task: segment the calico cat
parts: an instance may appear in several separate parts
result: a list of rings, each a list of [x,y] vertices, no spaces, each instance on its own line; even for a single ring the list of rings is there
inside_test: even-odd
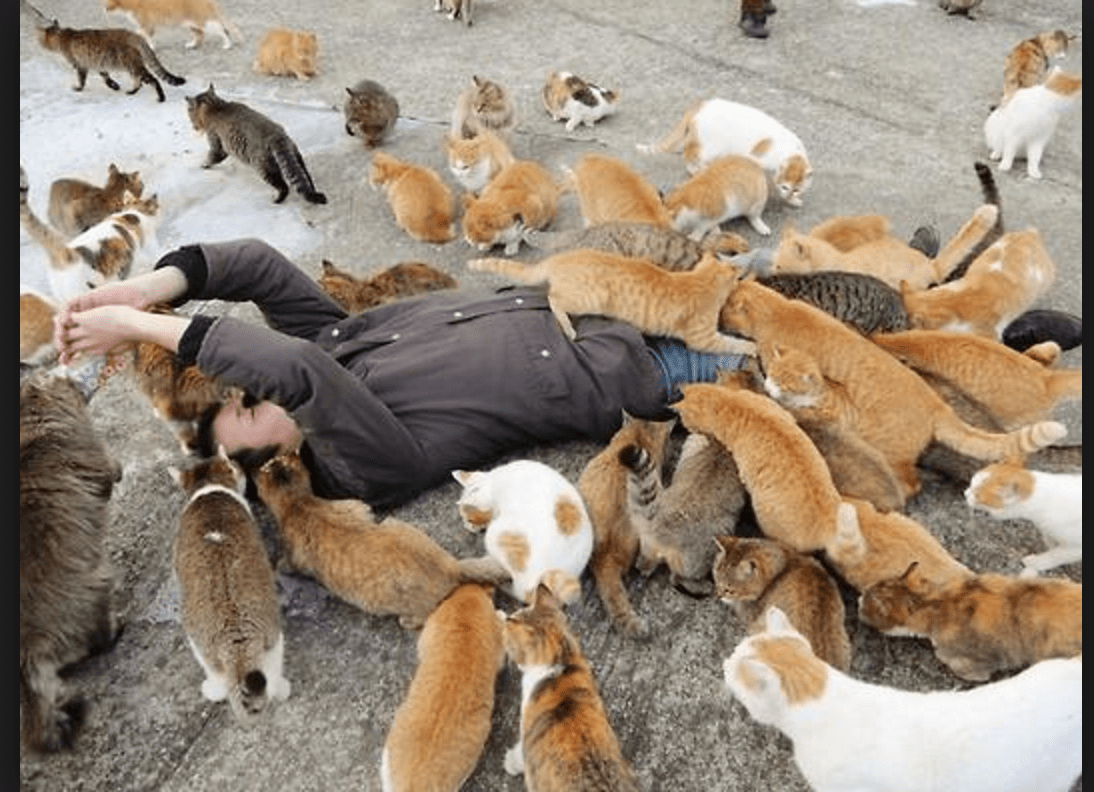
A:
[[[815,792],[854,792],[858,790],[887,790],[891,792],[1013,792],[1017,790],[1067,792],[1082,773],[1082,658],[1044,661],[1014,677],[968,690],[915,692],[859,681],[823,663],[777,607],[768,612],[764,631],[741,641],[723,665],[725,687],[759,724],[776,727],[792,744],[794,761]]]
[[[1067,428],[1056,422],[1041,422],[1007,434],[988,433],[966,424],[923,379],[868,339],[817,308],[785,297],[755,282],[742,281],[729,297],[721,316],[721,325],[760,344],[777,343],[800,350],[814,360],[826,380],[841,384],[854,408],[855,428],[865,442],[881,451],[898,477],[908,497],[920,489],[915,461],[933,439],[986,462],[1041,448],[1064,437]]]
[[[986,681],[995,672],[1019,668],[1052,657],[1071,657],[1082,654],[1082,584],[1059,578],[1015,578],[994,574],[978,574],[942,585],[923,579],[914,561],[902,576],[877,583],[863,591],[858,608],[861,621],[887,634],[929,638],[939,659],[958,676],[969,681]]]
[[[309,472],[296,451],[272,458],[253,475],[259,497],[272,513],[278,525],[282,551],[281,568],[311,576],[334,595],[372,615],[396,615],[402,628],[419,630],[438,604],[460,584],[476,582],[500,585],[509,581],[509,575],[493,558],[456,559],[417,527],[390,517],[378,522],[366,503],[354,499],[329,500],[314,496]]]
[[[837,585],[817,560],[774,539],[715,536],[716,554],[713,566],[713,577],[716,597],[733,607],[739,618],[746,623],[750,634],[764,632],[768,608],[777,607],[808,641],[814,654],[829,665],[846,672],[851,662],[851,644],[844,624],[845,608]]]
[[[242,103],[223,99],[216,92],[211,82],[206,92],[186,97],[188,114],[194,130],[205,134],[210,148],[202,168],[211,168],[231,155],[258,171],[264,180],[278,191],[274,203],[281,203],[288,195],[291,186],[310,203],[325,204],[328,200],[323,193],[317,191],[299,150],[284,128],[266,116]]]
[[[727,354],[753,354],[754,346],[751,342],[718,333],[718,314],[727,297],[737,286],[739,278],[736,268],[709,254],[690,271],[669,272],[648,261],[591,250],[574,250],[556,254],[533,265],[493,258],[471,260],[468,265],[471,270],[498,273],[527,284],[547,283],[549,304],[563,332],[572,340],[577,337],[569,314],[600,314],[630,323],[645,333],[678,338],[696,350]]]
[[[1023,313],[1006,325],[1001,334],[1001,340],[1007,346],[1018,351],[1023,352],[1039,344],[1050,341],[1056,343],[1063,352],[1082,345],[1082,318],[1064,311],[1049,309],[1032,309]]]
[[[689,171],[695,173],[721,155],[734,154],[754,157],[771,177],[777,193],[784,202],[794,207],[802,206],[802,197],[811,185],[813,170],[805,148],[798,136],[768,114],[754,107],[718,98],[709,98],[692,103],[673,130],[657,144],[637,146],[644,153],[671,152],[682,148],[684,161]]]
[[[672,220],[657,190],[640,174],[619,158],[600,154],[586,154],[574,164],[572,169],[564,169],[570,186],[578,196],[582,216],[586,227],[609,222],[641,222],[668,227],[672,227]]]
[[[854,521],[854,510],[842,502],[822,457],[788,413],[769,399],[753,392],[719,383],[692,383],[681,386],[683,398],[672,405],[688,431],[708,434],[732,455],[742,482],[749,495],[756,522],[766,536],[782,540],[803,553],[821,550],[836,537],[838,525]],[[793,489],[785,486],[787,480],[796,481]]]
[[[896,332],[909,329],[910,323],[901,292],[874,276],[862,273],[831,270],[805,273],[781,273],[757,276],[756,281],[788,298],[800,300],[817,307],[868,336],[878,333]]]
[[[562,475],[549,466],[533,460],[515,460],[486,471],[454,470],[452,475],[462,488],[457,507],[464,526],[471,532],[485,532],[484,542],[487,552],[510,572],[513,581],[503,589],[518,601],[529,602],[538,585],[544,582],[562,602],[573,603],[580,597],[582,574],[590,558],[594,542],[592,525],[583,500],[577,488]]]
[[[618,738],[612,728],[589,663],[568,624],[560,602],[546,585],[536,587],[529,605],[507,617],[502,631],[507,656],[522,671],[521,730],[519,741],[506,752],[504,766],[510,775],[523,774],[526,789],[535,792],[591,792],[609,789],[619,792],[636,792],[639,788],[633,768],[622,753]]]
[[[1035,227],[1024,231],[1006,233],[974,261],[962,278],[931,289],[919,290],[905,284],[901,288],[904,303],[914,329],[954,330],[973,333],[996,339],[1007,325],[1046,293],[1055,279],[1055,266]]]
[[[738,217],[745,217],[754,231],[765,236],[770,234],[771,230],[762,219],[762,213],[767,204],[768,190],[766,174],[757,162],[748,156],[727,154],[713,160],[665,197],[664,204],[670,216],[673,227],[697,240],[702,240],[709,232],[717,230],[722,223]]]
[[[310,80],[318,74],[318,38],[314,32],[294,30],[283,28],[275,28],[266,32],[259,43],[252,67],[256,73],[274,76],[291,76],[301,80]]]
[[[505,661],[501,621],[494,607],[491,587],[474,584],[461,584],[428,616],[417,642],[418,664],[405,698],[397,710],[382,751],[381,774],[383,792],[411,792],[415,790],[458,790],[472,773],[483,752],[492,724],[496,678]]]
[[[515,106],[508,90],[495,81],[473,75],[470,83],[458,97],[451,124],[451,136],[457,138],[471,138],[485,130],[504,136],[514,128],[516,123]]]
[[[53,340],[53,319],[59,305],[51,298],[21,284],[20,289],[19,327],[20,333],[20,365],[32,367],[41,365],[56,357],[57,353]]]
[[[1052,138],[1062,117],[1076,107],[1082,91],[1082,76],[1065,73],[1055,66],[1042,84],[1018,89],[1006,103],[992,110],[984,124],[984,133],[990,159],[998,161],[1000,170],[1009,172],[1015,159],[1025,157],[1027,164],[1027,176],[1032,179],[1041,179],[1040,162],[1046,147]]]
[[[999,104],[1003,105],[1020,89],[1036,86],[1041,83],[1048,73],[1051,60],[1066,55],[1071,38],[1064,30],[1057,29],[1043,32],[1019,42],[1008,54],[1004,67],[1003,93]]]
[[[351,87],[346,88],[347,97],[343,106],[346,134],[361,138],[365,148],[371,150],[380,145],[393,131],[400,113],[399,103],[392,94],[378,82],[368,79],[363,79]]]
[[[190,49],[203,45],[206,26],[212,24],[221,36],[223,49],[228,49],[235,43],[240,43],[243,37],[239,28],[222,14],[214,0],[103,0],[104,9],[108,12],[115,11],[129,15],[137,24],[141,32],[151,45],[156,27],[183,25],[190,30],[191,38],[185,46]]]
[[[665,454],[638,445],[627,445],[619,453],[620,461],[630,472],[627,483],[627,492],[631,521],[639,537],[640,547],[636,567],[647,576],[663,563],[668,567],[673,585],[695,596],[708,596],[713,593],[711,574],[716,548],[712,538],[734,529],[747,501],[747,494],[733,458],[721,444],[702,434],[691,434],[684,440],[669,486],[663,486],[661,466],[657,459]]]
[[[359,277],[327,260],[321,262],[322,271],[318,279],[319,284],[348,314],[355,314],[373,307],[402,298],[434,291],[457,288],[458,282],[446,273],[424,262],[402,262],[365,277]]]
[[[191,649],[206,675],[200,690],[208,701],[228,701],[235,718],[247,724],[266,710],[272,700],[285,700],[292,687],[282,674],[284,641],[275,577],[258,526],[243,495],[246,479],[242,471],[221,449],[219,455],[182,470],[169,470],[188,499],[182,511],[173,548],[173,564],[180,591],[182,625]]]
[[[542,230],[552,223],[556,215],[561,186],[542,165],[531,160],[519,160],[505,167],[486,185],[478,197],[466,192],[463,201],[464,212],[462,222],[464,237],[468,244],[484,252],[497,245],[503,245],[507,256],[517,254],[526,229]]]
[[[616,113],[619,96],[618,91],[603,88],[567,71],[553,71],[547,78],[541,92],[542,103],[549,116],[555,121],[565,121],[566,132],[573,132],[579,125],[592,126],[598,121]]]
[[[475,194],[480,193],[493,178],[505,168],[515,163],[515,159],[505,141],[490,130],[483,130],[471,138],[458,138],[447,134],[444,139],[444,144],[449,170],[453,176],[466,191]]]
[[[125,208],[127,202],[141,198],[143,191],[143,184],[138,171],[124,172],[111,162],[108,169],[108,179],[102,188],[85,181],[73,178],[56,179],[50,186],[49,196],[48,219],[53,228],[67,237],[75,237],[105,219],[110,215]]]
[[[33,752],[50,753],[71,747],[83,722],[86,701],[59,677],[59,671],[89,655],[111,648],[121,629],[113,609],[114,578],[106,543],[109,524],[108,506],[114,484],[121,479],[121,467],[110,457],[94,429],[82,395],[68,378],[39,372],[20,383],[19,550],[19,639],[20,661],[19,707],[21,743]]]
[[[134,85],[127,93],[134,94],[146,83],[153,87],[160,102],[165,102],[165,93],[157,77],[174,86],[185,84],[185,79],[166,70],[149,45],[139,34],[123,29],[77,29],[61,27],[55,19],[50,25],[38,28],[38,41],[44,49],[60,53],[76,71],[77,79],[74,90],[83,91],[89,70],[99,73],[106,85],[113,90],[120,90],[120,86],[109,74],[113,71],[126,71],[131,77]]]
[[[435,0],[434,11],[446,13],[451,21],[459,21],[461,18],[469,28],[473,24],[472,15],[472,0]]]
[[[455,220],[456,212],[455,198],[452,191],[436,172],[427,167],[402,161],[381,151],[374,151],[368,179],[373,188],[384,189],[397,223],[407,234],[418,241],[441,244],[451,241],[457,237]]]
[[[1036,527],[1050,549],[1023,557],[1023,577],[1033,576],[1061,565],[1080,562],[1082,558],[1082,474],[1045,472],[1028,468],[1018,460],[1008,460],[985,467],[974,475],[964,493],[967,503],[974,512],[984,513],[996,520],[1030,520]]]
[[[885,334],[872,340],[912,369],[944,379],[984,407],[1002,428],[1012,430],[1026,424],[1049,419],[1056,406],[1082,398],[1082,369],[1056,369],[1027,354],[1015,351],[995,340],[967,333],[937,330],[910,330],[901,333]],[[1046,347],[1038,347],[1033,352],[1044,352]]]
[[[648,633],[648,624],[635,611],[628,597],[624,578],[634,564],[639,552],[640,542],[628,504],[627,483],[628,471],[620,461],[620,453],[624,448],[641,449],[651,455],[651,464],[660,469],[674,421],[651,421],[635,418],[624,413],[621,425],[607,445],[590,459],[579,477],[578,488],[587,507],[594,534],[594,545],[589,564],[599,596],[613,624],[630,637],[645,637]]]

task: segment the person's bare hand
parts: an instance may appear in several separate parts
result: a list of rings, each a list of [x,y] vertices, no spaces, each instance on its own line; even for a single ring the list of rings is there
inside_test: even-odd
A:
[[[63,325],[58,320],[55,326],[55,337],[60,363],[67,365],[82,355],[108,354],[134,339],[142,312],[129,305],[107,304],[68,313]]]
[[[74,317],[78,314],[97,308],[111,306],[119,307],[126,306],[140,311],[148,307],[148,300],[144,291],[135,284],[125,281],[121,281],[105,285],[66,301],[57,312],[54,318],[54,344],[59,351],[62,364],[70,362],[77,352],[84,352],[88,349],[74,349],[70,333],[77,326]]]

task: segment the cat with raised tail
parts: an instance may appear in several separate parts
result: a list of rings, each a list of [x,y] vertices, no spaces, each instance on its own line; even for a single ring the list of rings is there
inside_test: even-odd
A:
[[[156,28],[182,25],[190,31],[191,38],[186,44],[187,49],[203,46],[206,27],[211,25],[220,35],[223,49],[228,49],[235,43],[240,43],[243,39],[240,29],[222,14],[214,0],[103,0],[104,11],[124,13],[133,19],[151,45]]]
[[[565,121],[566,132],[572,132],[580,125],[592,127],[596,122],[615,113],[619,97],[618,91],[603,88],[567,71],[555,71],[548,75],[541,92],[541,98],[545,109],[553,121]]]
[[[817,659],[806,640],[777,608],[768,610],[764,631],[743,640],[722,665],[727,690],[759,724],[774,727],[791,740],[794,762],[815,792],[857,792],[861,790],[900,792],[1067,792],[1082,773],[1082,658],[1046,660],[1013,677],[967,690],[915,692],[859,681]]]
[[[974,474],[965,492],[966,501],[974,512],[985,514],[996,520],[1028,520],[1034,524],[1049,547],[1044,552],[1024,556],[1021,577],[1033,576],[1061,565],[1082,562],[1082,474],[1040,471],[1027,468],[1020,460],[1007,460],[987,466]]]
[[[1042,84],[1016,90],[1006,103],[992,110],[984,124],[984,133],[991,159],[999,162],[1000,171],[1010,171],[1015,159],[1025,157],[1027,165],[1027,176],[1032,179],[1041,179],[1040,165],[1045,149],[1053,137],[1061,119],[1076,107],[1082,92],[1082,76],[1065,73],[1058,67],[1054,67]]]
[[[242,470],[221,451],[217,456],[182,470],[170,470],[188,500],[181,514],[173,551],[174,568],[180,591],[182,625],[192,651],[206,675],[200,691],[211,702],[227,700],[234,715],[241,723],[250,723],[267,709],[271,701],[287,699],[292,687],[282,674],[284,643],[275,577],[259,528],[243,495],[246,479]]]

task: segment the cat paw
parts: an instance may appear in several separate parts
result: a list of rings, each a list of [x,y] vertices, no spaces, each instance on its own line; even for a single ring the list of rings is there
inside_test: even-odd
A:
[[[215,702],[219,702],[225,700],[228,695],[228,689],[223,680],[207,678],[202,682],[201,689],[202,694],[208,701]]]
[[[519,775],[523,773],[524,769],[524,765],[521,745],[519,744],[507,750],[504,759],[504,768],[507,773],[511,775]]]
[[[1023,558],[1023,569],[1019,572],[1018,577],[1026,579],[1037,578],[1041,571],[1035,566],[1030,565],[1029,557]]]

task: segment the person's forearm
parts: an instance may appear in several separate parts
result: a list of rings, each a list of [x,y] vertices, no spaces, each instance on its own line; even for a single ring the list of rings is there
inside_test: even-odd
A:
[[[157,344],[177,353],[180,339],[190,324],[191,318],[182,316],[139,312],[132,318],[133,326],[131,337],[135,340]]]
[[[186,277],[179,268],[172,266],[166,266],[155,270],[132,277],[128,280],[140,289],[141,293],[146,300],[145,308],[161,303],[172,303],[187,294],[188,284]]]

